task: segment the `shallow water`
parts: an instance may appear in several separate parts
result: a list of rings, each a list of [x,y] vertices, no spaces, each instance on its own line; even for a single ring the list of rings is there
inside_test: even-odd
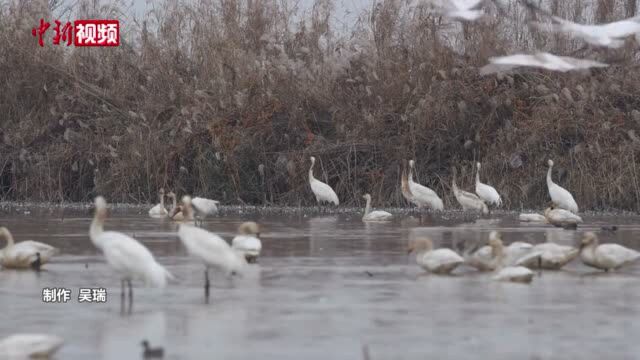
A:
[[[47,242],[63,250],[41,273],[0,270],[0,308],[5,310],[0,322],[0,338],[15,332],[45,332],[60,335],[67,340],[56,359],[132,359],[141,357],[141,340],[165,347],[165,359],[363,359],[362,346],[367,345],[371,359],[411,359],[440,358],[471,359],[635,359],[640,353],[640,345],[634,338],[640,330],[638,319],[640,265],[614,274],[595,274],[577,261],[558,272],[544,272],[529,285],[492,282],[489,275],[460,267],[454,276],[425,275],[406,252],[407,238],[428,234],[437,244],[460,250],[476,242],[486,241],[489,230],[501,229],[505,243],[517,240],[539,243],[548,239],[563,244],[573,244],[584,230],[598,230],[601,225],[618,224],[617,233],[600,233],[602,242],[614,241],[639,250],[640,217],[587,217],[579,232],[542,225],[521,224],[514,220],[517,214],[503,215],[496,219],[454,220],[457,216],[424,216],[421,220],[406,216],[390,224],[363,224],[358,215],[274,217],[221,217],[208,220],[204,226],[230,240],[241,221],[257,220],[262,224],[263,256],[243,277],[229,280],[220,275],[212,277],[212,300],[204,304],[203,266],[186,255],[176,236],[177,225],[139,215],[114,214],[105,228],[123,231],[143,242],[181,281],[162,290],[134,286],[134,302],[132,314],[120,314],[120,282],[88,239],[89,212],[70,217],[36,214],[2,217],[2,225],[9,227],[17,241],[29,239]],[[78,303],[79,287],[106,287],[108,303]],[[71,300],[64,304],[42,303],[42,288],[71,288]]]

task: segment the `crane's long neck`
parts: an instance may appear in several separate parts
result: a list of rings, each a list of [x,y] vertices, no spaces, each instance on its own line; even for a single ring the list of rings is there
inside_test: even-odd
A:
[[[162,193],[160,193],[159,196],[160,203],[163,208],[165,207],[164,198],[164,194]]]
[[[185,221],[194,221],[194,216],[193,209],[191,203],[187,203],[189,204],[183,204],[182,213],[183,213],[183,217]]]
[[[366,200],[365,215],[369,214],[370,210],[371,199],[369,196]]]
[[[309,180],[310,182],[315,179],[313,173],[313,169],[315,162],[316,161],[312,161],[311,164],[309,171]]]
[[[14,244],[14,240],[12,235],[9,231],[8,229],[4,229],[3,234],[7,241],[7,245],[6,248],[9,248],[13,246]]]
[[[403,169],[402,175],[401,178],[401,189],[406,195],[404,196],[410,196],[411,194],[410,188],[409,187],[407,174],[406,169]]]
[[[408,181],[414,182],[413,175],[413,164],[410,164],[409,169],[408,177]]]
[[[456,182],[456,171],[453,171],[453,174],[452,185],[454,193],[456,193],[458,192],[458,188]]]
[[[549,166],[548,172],[547,173],[546,180],[548,187],[550,187],[554,184],[552,180],[552,166]]]
[[[476,185],[480,183],[479,174],[480,167],[477,167],[476,175],[475,180],[476,181]]]
[[[105,210],[103,209],[97,209],[91,224],[90,227],[90,237],[92,241],[96,246],[100,246],[98,243],[97,239],[104,231],[104,221],[106,217]]]
[[[497,245],[493,245],[491,248],[493,262],[494,260],[496,270],[501,268],[504,266],[504,262],[505,256],[503,247],[502,243]]]

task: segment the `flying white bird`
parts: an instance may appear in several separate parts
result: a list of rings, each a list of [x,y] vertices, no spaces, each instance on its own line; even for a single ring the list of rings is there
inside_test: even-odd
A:
[[[168,213],[165,207],[164,200],[165,193],[163,188],[162,187],[159,191],[159,203],[157,204],[153,207],[148,212],[151,217],[158,218],[167,217]]]
[[[311,165],[309,171],[309,181],[311,189],[315,196],[317,201],[319,204],[327,202],[335,205],[339,205],[339,200],[335,192],[329,185],[314,178],[313,171],[314,166],[315,162],[315,157],[310,157]]]
[[[4,237],[7,241],[7,244],[4,248],[0,249],[0,265],[6,268],[13,268],[26,269],[33,266],[39,256],[40,261],[38,266],[48,262],[50,258],[59,252],[59,250],[47,244],[30,240],[15,243],[12,235],[6,227],[0,227],[0,239]]]
[[[257,262],[257,259],[260,254],[262,247],[260,239],[260,229],[258,224],[252,221],[248,222],[245,222],[240,225],[238,229],[238,235],[232,239],[232,248],[244,255],[245,258],[248,263],[253,263]]]
[[[581,39],[590,44],[601,47],[618,48],[624,44],[624,38],[636,34],[640,33],[640,16],[603,24],[588,25],[575,23],[559,17],[555,16],[548,12],[525,0],[525,4],[531,8],[544,14],[552,20],[551,24],[532,21],[531,25],[536,28],[545,32],[566,33]]]
[[[61,337],[45,334],[15,334],[0,340],[0,359],[32,359],[30,358],[46,359],[50,357],[63,345],[64,341]]]
[[[477,20],[483,16],[484,12],[480,10],[476,9],[484,0],[449,0],[445,6],[443,11],[444,15],[452,19],[464,21],[473,21]]]
[[[362,219],[365,222],[372,222],[391,221],[393,217],[391,213],[384,211],[379,210],[371,211],[371,195],[367,193],[363,197],[366,201],[365,213]]]
[[[113,231],[104,231],[103,227],[107,216],[107,201],[101,196],[95,197],[95,215],[90,227],[89,235],[91,240],[96,247],[102,251],[108,263],[121,277],[121,286],[122,291],[121,296],[123,300],[125,295],[124,289],[126,281],[128,283],[129,293],[129,301],[131,305],[133,294],[131,281],[134,279],[141,279],[147,284],[162,288],[166,286],[167,279],[173,279],[173,276],[161,265],[157,262],[151,253],[146,247],[136,240],[122,233]]]
[[[475,183],[475,191],[478,196],[486,203],[490,205],[501,206],[502,202],[501,198],[495,188],[489,185],[480,182],[479,174],[481,166],[481,162],[477,162],[477,169]]]
[[[565,209],[577,214],[579,210],[578,206],[571,193],[562,187],[554,183],[551,176],[554,163],[550,158],[548,161],[548,171],[546,176],[546,180],[549,194],[554,205],[559,208]]]
[[[208,300],[210,284],[208,273],[210,266],[223,271],[228,275],[232,275],[239,274],[246,262],[244,256],[238,252],[234,251],[228,243],[219,236],[197,227],[191,224],[193,218],[192,199],[188,196],[184,196],[182,200],[184,217],[188,221],[181,224],[178,231],[178,235],[189,254],[200,259],[205,264],[205,299]]]
[[[413,171],[415,164],[414,160],[410,160],[409,163],[408,186],[410,192],[412,196],[412,202],[420,208],[426,206],[434,210],[442,211],[444,208],[443,201],[439,197],[435,191],[414,181],[413,178]]]
[[[486,65],[480,69],[480,74],[483,75],[506,71],[519,67],[534,67],[541,68],[553,71],[565,72],[569,71],[586,69],[594,67],[607,67],[608,65],[594,60],[582,59],[564,56],[557,56],[549,53],[539,52],[535,54],[517,54],[498,57],[489,57],[490,64]]]

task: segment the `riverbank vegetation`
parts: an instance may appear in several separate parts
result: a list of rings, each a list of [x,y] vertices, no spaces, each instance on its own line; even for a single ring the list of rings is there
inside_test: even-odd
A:
[[[303,13],[288,2],[264,0],[242,1],[216,0],[158,2],[145,17],[134,22],[124,4],[95,2],[65,11],[51,3],[28,0],[4,2],[0,9],[0,126],[0,196],[3,200],[86,201],[99,193],[116,202],[154,202],[159,188],[219,199],[224,203],[307,205],[314,202],[307,180],[310,155],[317,158],[315,177],[332,185],[344,205],[361,204],[363,193],[371,193],[377,206],[397,206],[405,203],[400,191],[401,160],[415,158],[419,181],[439,192],[447,207],[456,206],[450,188],[453,165],[458,168],[460,187],[472,191],[475,161],[482,161],[482,180],[498,189],[508,209],[540,208],[549,202],[545,180],[547,158],[555,160],[554,180],[573,193],[581,209],[640,209],[640,75],[638,71],[638,43],[632,38],[620,50],[585,49],[584,44],[561,35],[538,34],[525,25],[532,15],[513,1],[500,6],[487,2],[485,20],[463,26],[435,14],[428,6],[390,0],[376,3],[345,28],[335,7],[329,0],[319,0]],[[114,18],[122,20],[122,45],[116,48],[78,48],[52,45],[50,39],[40,48],[30,31],[42,17],[51,22],[55,19]],[[477,71],[492,56],[537,50],[591,58],[612,64],[608,68],[568,74],[539,71],[524,71],[481,77]],[[635,1],[600,0],[591,8],[573,0],[544,5],[559,16],[582,22],[603,22],[636,14]]]

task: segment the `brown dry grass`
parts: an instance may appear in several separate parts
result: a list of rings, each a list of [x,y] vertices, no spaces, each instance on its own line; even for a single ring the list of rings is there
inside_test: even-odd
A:
[[[472,189],[472,165],[479,159],[483,164],[482,180],[498,188],[508,208],[539,207],[547,201],[545,178],[547,157],[556,161],[555,180],[573,193],[582,209],[640,209],[640,142],[632,132],[640,135],[640,89],[636,45],[631,41],[624,49],[612,51],[580,50],[581,44],[565,37],[529,33],[524,21],[530,16],[521,6],[486,7],[493,16],[483,23],[460,27],[422,8],[409,8],[400,1],[389,0],[379,3],[346,34],[332,28],[333,7],[328,0],[319,0],[305,17],[274,0],[201,0],[190,6],[167,0],[141,23],[125,22],[123,45],[118,48],[88,49],[48,46],[39,49],[30,30],[41,17],[54,20],[41,1],[13,1],[0,3],[0,42],[7,49],[0,52],[0,198],[11,199],[85,201],[100,193],[115,201],[133,202],[154,201],[158,187],[234,202],[298,205],[314,202],[307,184],[308,156],[317,156],[316,177],[332,185],[344,204],[360,204],[362,192],[370,192],[378,206],[404,204],[399,185],[401,160],[415,157],[420,181],[436,190],[450,207],[455,201],[450,192],[450,166],[462,168],[461,187]],[[489,56],[535,49],[595,58],[615,64],[608,69],[575,74],[530,71],[512,75],[479,77],[477,70]],[[580,9],[571,1],[555,5],[554,12],[575,19],[623,17],[625,8]],[[76,9],[73,18],[120,17],[124,5],[111,3]]]

